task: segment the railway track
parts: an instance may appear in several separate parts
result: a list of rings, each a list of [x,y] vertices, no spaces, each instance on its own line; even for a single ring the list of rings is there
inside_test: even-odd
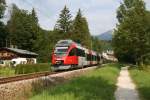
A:
[[[40,72],[28,74],[19,75],[10,77],[2,78],[0,78],[0,85],[3,84],[14,82],[26,80],[31,79],[42,77],[51,75],[60,73],[63,71],[54,72],[46,71],[44,72]],[[75,69],[77,70],[80,70],[80,68],[79,69]],[[71,71],[73,70],[69,70],[67,71]],[[81,68],[81,69],[82,69],[83,68]],[[75,70],[74,70],[74,71],[75,71]]]
[[[29,79],[33,79],[36,78],[50,75],[55,74],[57,73],[55,72],[50,72],[46,71],[48,72],[41,72],[29,74],[19,75],[11,77],[3,78],[0,79],[0,85],[3,84],[4,84],[12,82],[20,81]]]

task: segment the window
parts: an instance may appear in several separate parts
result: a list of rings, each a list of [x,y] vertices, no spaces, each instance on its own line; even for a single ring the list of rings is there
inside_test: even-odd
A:
[[[69,56],[76,56],[76,48],[74,48],[69,52]]]
[[[68,49],[57,49],[56,53],[57,52],[62,52],[63,53],[67,52]]]
[[[67,54],[68,48],[69,47],[56,47],[54,53],[55,55],[60,56],[65,56]]]
[[[101,56],[97,55],[97,61],[100,61],[100,57]]]
[[[94,55],[92,55],[92,61],[94,61]]]
[[[16,61],[13,61],[13,65],[16,64]]]
[[[0,64],[4,64],[5,63],[1,60],[0,59]]]
[[[93,55],[91,55],[91,61],[97,61],[97,56]]]
[[[80,56],[85,57],[85,53],[84,50],[82,50],[78,48],[77,51],[77,56]]]
[[[95,61],[97,61],[97,56],[95,56]]]
[[[87,54],[87,61],[91,61],[91,55],[89,54]]]

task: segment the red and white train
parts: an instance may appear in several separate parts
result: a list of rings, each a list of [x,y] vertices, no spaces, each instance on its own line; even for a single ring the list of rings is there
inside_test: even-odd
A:
[[[92,50],[87,49],[83,47],[79,44],[71,40],[62,40],[58,41],[53,52],[52,56],[52,60],[53,70],[63,70],[77,68],[82,68],[87,66],[91,66],[99,64],[103,63],[102,62],[102,58],[101,54],[98,53]]]

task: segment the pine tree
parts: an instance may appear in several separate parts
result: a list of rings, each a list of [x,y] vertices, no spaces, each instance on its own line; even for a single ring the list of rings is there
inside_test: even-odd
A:
[[[19,48],[28,50],[33,51],[34,49],[34,47],[33,46],[37,38],[38,27],[37,23],[37,19],[33,19],[36,17],[36,14],[34,14],[34,17],[32,13],[30,14],[25,10],[21,10],[15,5],[13,5],[12,12],[12,14],[10,20],[9,20],[7,25],[9,32],[10,35],[9,36],[11,40],[11,42],[13,45],[17,45],[18,47]]]
[[[0,21],[0,47],[5,47],[6,45],[6,40],[8,33],[6,30],[6,27],[2,21]],[[0,19],[2,19],[3,18],[6,5],[5,0],[0,0]]]
[[[60,16],[59,14],[59,18],[54,28],[56,30],[60,32],[60,33],[64,33],[67,34],[71,32],[72,21],[71,17],[72,19],[72,17],[68,8],[65,6],[63,10],[62,9]]]
[[[82,18],[83,24],[84,25],[83,28],[84,37],[85,41],[84,39],[83,43],[87,48],[89,48],[91,47],[91,41],[92,41],[89,29],[88,24],[88,23],[85,17]]]
[[[32,42],[33,46],[32,44],[33,48],[32,46],[32,51],[37,51],[39,47],[37,47],[37,42],[38,42],[40,38],[39,38],[41,34],[45,34],[43,33],[41,33],[41,29],[38,23],[38,18],[34,8],[33,8],[31,13],[30,16],[32,20],[30,23],[31,23],[32,29],[31,33],[32,35]]]
[[[72,39],[77,42],[80,43],[82,43],[82,38],[83,40],[84,35],[81,30],[83,29],[80,27],[84,26],[82,24],[82,16],[80,8],[74,20],[73,26]]]
[[[0,19],[3,18],[4,13],[6,5],[5,0],[0,0]]]
[[[147,56],[150,52],[150,46],[149,35],[150,31],[148,25],[149,24],[147,20],[149,19],[145,16],[147,16],[147,12],[145,6],[145,4],[143,0],[124,0],[122,4],[120,6],[117,12],[118,23],[117,28],[115,31],[114,39],[113,40],[113,44],[115,51],[116,54],[121,61],[126,61],[134,63],[140,64],[144,63],[145,59],[147,59],[146,54]]]
[[[81,10],[79,9],[77,14],[74,20],[73,26],[72,39],[77,42],[80,43],[85,46],[89,48],[91,47],[91,38],[89,30],[88,25],[86,18],[82,16]]]
[[[33,19],[33,20],[37,25],[38,23],[38,18],[34,8],[33,7],[31,15]]]

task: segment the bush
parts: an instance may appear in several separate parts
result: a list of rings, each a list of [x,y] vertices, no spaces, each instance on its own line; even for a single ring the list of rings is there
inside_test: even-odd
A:
[[[41,63],[39,64],[25,64],[17,65],[15,69],[15,74],[25,74],[38,72],[49,71],[51,70],[50,64],[46,63]]]

